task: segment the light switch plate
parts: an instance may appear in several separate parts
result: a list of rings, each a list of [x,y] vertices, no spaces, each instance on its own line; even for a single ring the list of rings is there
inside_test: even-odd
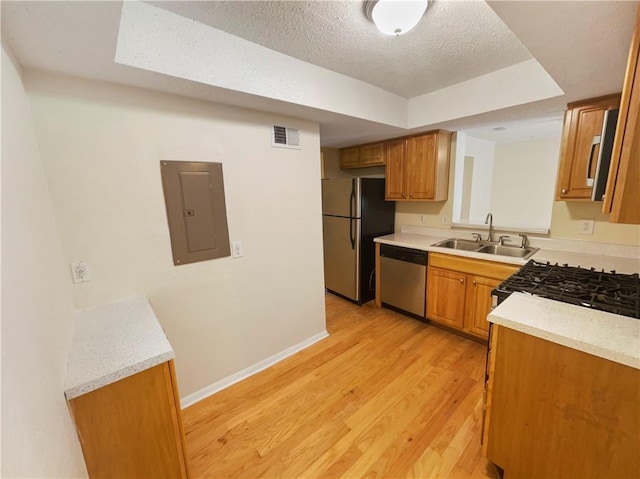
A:
[[[587,235],[593,235],[594,230],[595,220],[583,219],[584,220],[580,220],[580,234]]]

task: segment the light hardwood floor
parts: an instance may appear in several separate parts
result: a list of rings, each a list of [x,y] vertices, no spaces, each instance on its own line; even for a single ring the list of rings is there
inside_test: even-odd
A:
[[[194,478],[397,478],[493,478],[491,467],[481,455],[480,441],[482,393],[486,347],[480,344],[388,310],[376,308],[372,301],[361,308],[328,293],[326,297],[328,338],[283,361],[184,410],[183,415],[191,473]]]

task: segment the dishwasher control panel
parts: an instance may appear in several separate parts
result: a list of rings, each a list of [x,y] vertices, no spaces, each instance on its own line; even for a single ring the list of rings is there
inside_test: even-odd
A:
[[[419,250],[385,244],[381,244],[379,256],[415,264],[427,265],[427,252]]]

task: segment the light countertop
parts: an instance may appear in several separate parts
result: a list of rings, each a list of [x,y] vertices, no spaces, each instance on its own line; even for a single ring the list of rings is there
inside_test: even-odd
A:
[[[375,238],[374,242],[428,251],[518,265],[524,265],[530,259],[540,262],[556,263],[608,271],[614,270],[619,273],[632,274],[640,271],[640,261],[639,257],[617,256],[615,249],[612,255],[609,251],[605,253],[595,252],[599,245],[594,245],[594,251],[585,250],[584,244],[577,243],[576,251],[561,250],[554,248],[559,241],[548,241],[551,247],[547,247],[543,241],[541,245],[533,239],[531,245],[541,249],[526,260],[518,258],[437,247],[432,245],[447,238],[467,238],[467,235],[455,230],[441,230],[445,236],[438,236],[431,234],[420,234],[404,232],[387,235]],[[626,253],[627,248],[620,248],[621,252]]]
[[[616,362],[640,369],[640,319],[632,318],[515,292],[489,314],[488,321]],[[601,244],[575,241],[530,238],[531,245],[541,249],[529,258],[541,262],[555,263],[627,274],[639,273],[640,269],[639,247]],[[442,230],[410,226],[397,233],[376,238],[374,242],[428,251],[519,265],[523,265],[529,260],[436,247],[431,245],[447,238],[471,239],[469,234],[460,230]]]
[[[64,396],[69,400],[172,359],[176,356],[145,297],[137,297],[82,310],[76,312],[74,335],[68,365]]]
[[[579,306],[541,298],[522,293],[513,293],[488,315],[488,320],[493,323],[590,354],[638,369],[640,369],[640,319],[594,310]]]
[[[403,233],[397,233],[375,238],[374,242],[391,245],[416,249],[424,251],[441,253],[479,259],[519,265],[524,265],[528,261],[518,258],[479,253],[461,250],[456,250],[449,248],[436,247],[432,245],[447,238],[445,237],[430,236],[421,234]],[[455,237],[453,234],[448,237]]]

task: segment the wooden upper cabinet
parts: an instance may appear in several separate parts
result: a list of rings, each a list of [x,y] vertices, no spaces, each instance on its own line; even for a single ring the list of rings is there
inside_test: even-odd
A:
[[[620,94],[568,104],[568,109],[565,113],[556,196],[556,200],[591,199],[592,186],[589,182],[589,178],[594,178],[596,169],[605,110],[616,108],[620,105]]]
[[[363,167],[376,166],[380,166],[384,165],[384,143],[375,143],[377,144],[367,145],[360,147],[360,166]]]
[[[340,169],[346,169],[361,168],[366,167],[381,166],[385,166],[384,149],[385,145],[383,141],[378,143],[370,144],[340,149]]]
[[[418,199],[425,200],[434,199],[435,195],[437,166],[437,134],[430,134],[408,139],[408,145],[407,149],[409,161],[407,173],[407,180],[410,199]]]
[[[638,7],[635,31],[632,41],[623,89],[620,109],[614,142],[611,165],[608,177],[604,199],[603,208],[603,213],[611,213],[609,221],[617,223],[640,224],[640,122],[638,118],[640,114],[640,7]]]
[[[406,139],[390,141],[385,144],[386,176],[386,180],[385,185],[386,191],[385,195],[387,200],[403,200],[406,194],[406,175],[404,175],[406,159]]]
[[[385,165],[386,169],[386,199],[400,201],[408,200],[427,201],[445,201],[448,196],[451,133],[446,131],[437,131],[415,136],[398,138],[382,142],[340,149],[340,168],[345,169],[379,166]]]
[[[340,156],[339,161],[341,169],[355,168],[359,167],[360,157],[360,147],[351,147],[349,148],[345,148],[340,150]]]
[[[449,168],[450,160],[449,155],[451,132],[439,131],[416,136],[405,138],[404,155],[404,161],[397,160],[390,163],[390,153],[387,154],[386,181],[393,186],[387,188],[386,200],[446,201],[448,194]],[[393,152],[397,155],[400,151],[400,147],[396,146]]]

